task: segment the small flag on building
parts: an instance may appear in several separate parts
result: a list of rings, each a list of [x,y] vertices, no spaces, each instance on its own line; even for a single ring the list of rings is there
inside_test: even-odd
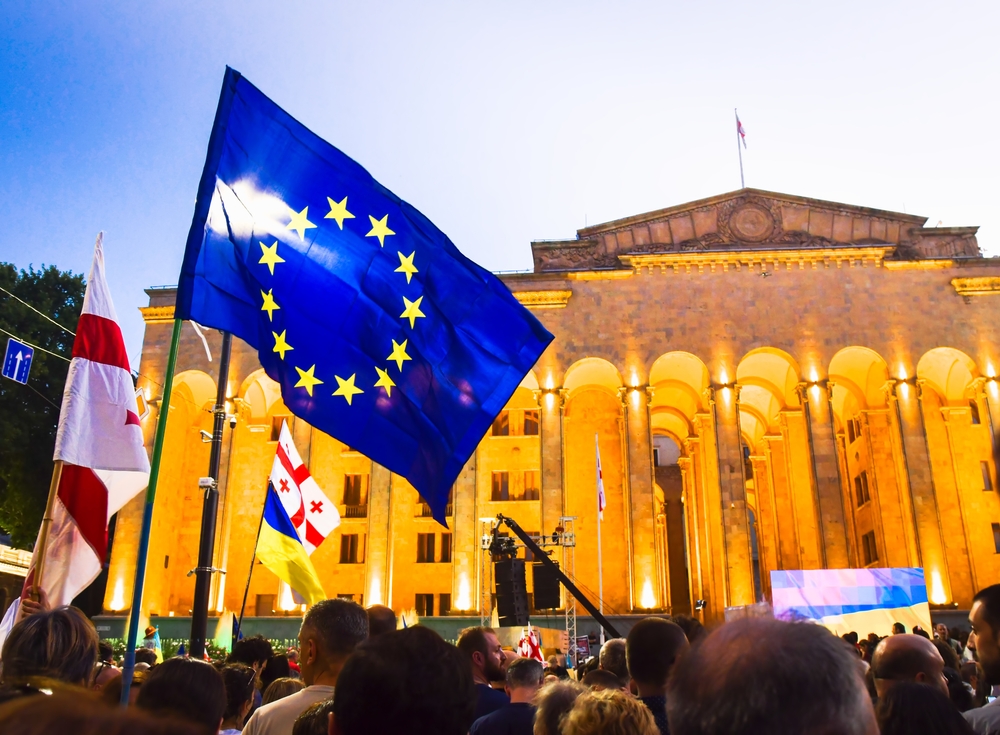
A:
[[[736,119],[737,131],[739,135],[744,148],[746,148],[745,133],[744,129],[740,120],[737,115]]]
[[[604,488],[599,448],[599,440],[595,434],[596,461],[597,475],[597,503],[599,520],[603,521],[603,513],[606,507],[606,498]]]

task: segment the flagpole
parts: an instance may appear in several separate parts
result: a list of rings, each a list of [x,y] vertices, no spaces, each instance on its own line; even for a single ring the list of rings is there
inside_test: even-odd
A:
[[[251,582],[254,565],[256,558],[256,551],[263,523],[267,500],[267,492],[270,492],[271,484],[269,479],[267,486],[267,490],[265,494],[265,500],[263,505],[253,552],[251,559],[246,583],[237,626],[237,637],[242,633],[242,625],[246,603]]]
[[[160,401],[156,432],[154,438],[149,483],[147,487],[141,528],[127,638],[127,644],[122,675],[122,689],[121,704],[126,707],[129,702],[129,693],[135,668],[135,654],[151,528],[152,515],[167,424],[182,323],[181,319],[174,319],[171,343],[163,384],[163,394]]]
[[[601,533],[602,519],[602,512],[600,506],[600,496],[601,476],[599,450],[599,439],[597,434],[595,434],[595,445],[597,464],[597,468],[596,477],[597,483],[595,487],[597,490],[596,496],[598,508],[597,533],[597,552],[599,583],[598,597],[599,599],[599,610],[602,616],[604,615],[603,598],[603,578],[602,555]],[[605,640],[605,634],[603,626],[601,626],[600,633],[600,642],[603,647]]]
[[[737,144],[739,159],[741,183],[741,189],[745,187],[743,166],[742,159],[742,152],[739,119],[737,109],[734,107],[734,115],[736,120]]]
[[[48,497],[34,554],[34,574],[30,595],[33,600],[38,600],[42,582],[46,556],[45,552],[54,509],[55,500],[57,496],[63,467],[63,460],[59,459],[54,462]]]

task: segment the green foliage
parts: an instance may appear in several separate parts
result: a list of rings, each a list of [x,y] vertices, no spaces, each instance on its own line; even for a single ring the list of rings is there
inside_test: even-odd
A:
[[[33,547],[44,510],[52,471],[54,443],[62,394],[69,363],[36,349],[27,386],[5,379],[0,379],[0,456],[0,530],[11,535],[14,547],[29,549]],[[12,264],[0,263],[0,286],[17,296],[68,328],[74,329],[82,307],[85,289],[83,276],[51,267],[18,271]],[[36,345],[69,358],[74,337],[0,291],[0,328]],[[0,333],[0,344],[5,350],[8,335]]]
[[[164,661],[176,655],[179,648],[182,644],[187,647],[188,641],[183,639],[161,638],[161,650]],[[126,650],[126,640],[122,638],[103,639],[112,646],[114,658],[119,663],[123,661]],[[224,662],[229,653],[223,648],[216,646],[213,642],[209,641],[206,646],[206,651],[212,660]],[[283,653],[290,647],[297,647],[298,643],[296,639],[269,639],[276,653]]]

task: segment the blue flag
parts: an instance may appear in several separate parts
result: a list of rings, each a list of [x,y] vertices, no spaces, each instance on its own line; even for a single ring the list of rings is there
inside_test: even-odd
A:
[[[421,213],[378,183],[364,168],[297,122],[234,70],[227,68],[179,281],[176,317],[231,332],[255,348],[266,373],[281,385],[283,400],[293,413],[410,481],[442,524],[452,484],[492,422],[553,337],[495,276],[470,261]]]

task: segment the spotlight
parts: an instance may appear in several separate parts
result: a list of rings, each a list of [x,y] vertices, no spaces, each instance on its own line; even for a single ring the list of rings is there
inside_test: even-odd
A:
[[[706,606],[707,602],[703,599],[698,599],[700,600],[696,600],[694,607],[695,611],[703,611]]]

